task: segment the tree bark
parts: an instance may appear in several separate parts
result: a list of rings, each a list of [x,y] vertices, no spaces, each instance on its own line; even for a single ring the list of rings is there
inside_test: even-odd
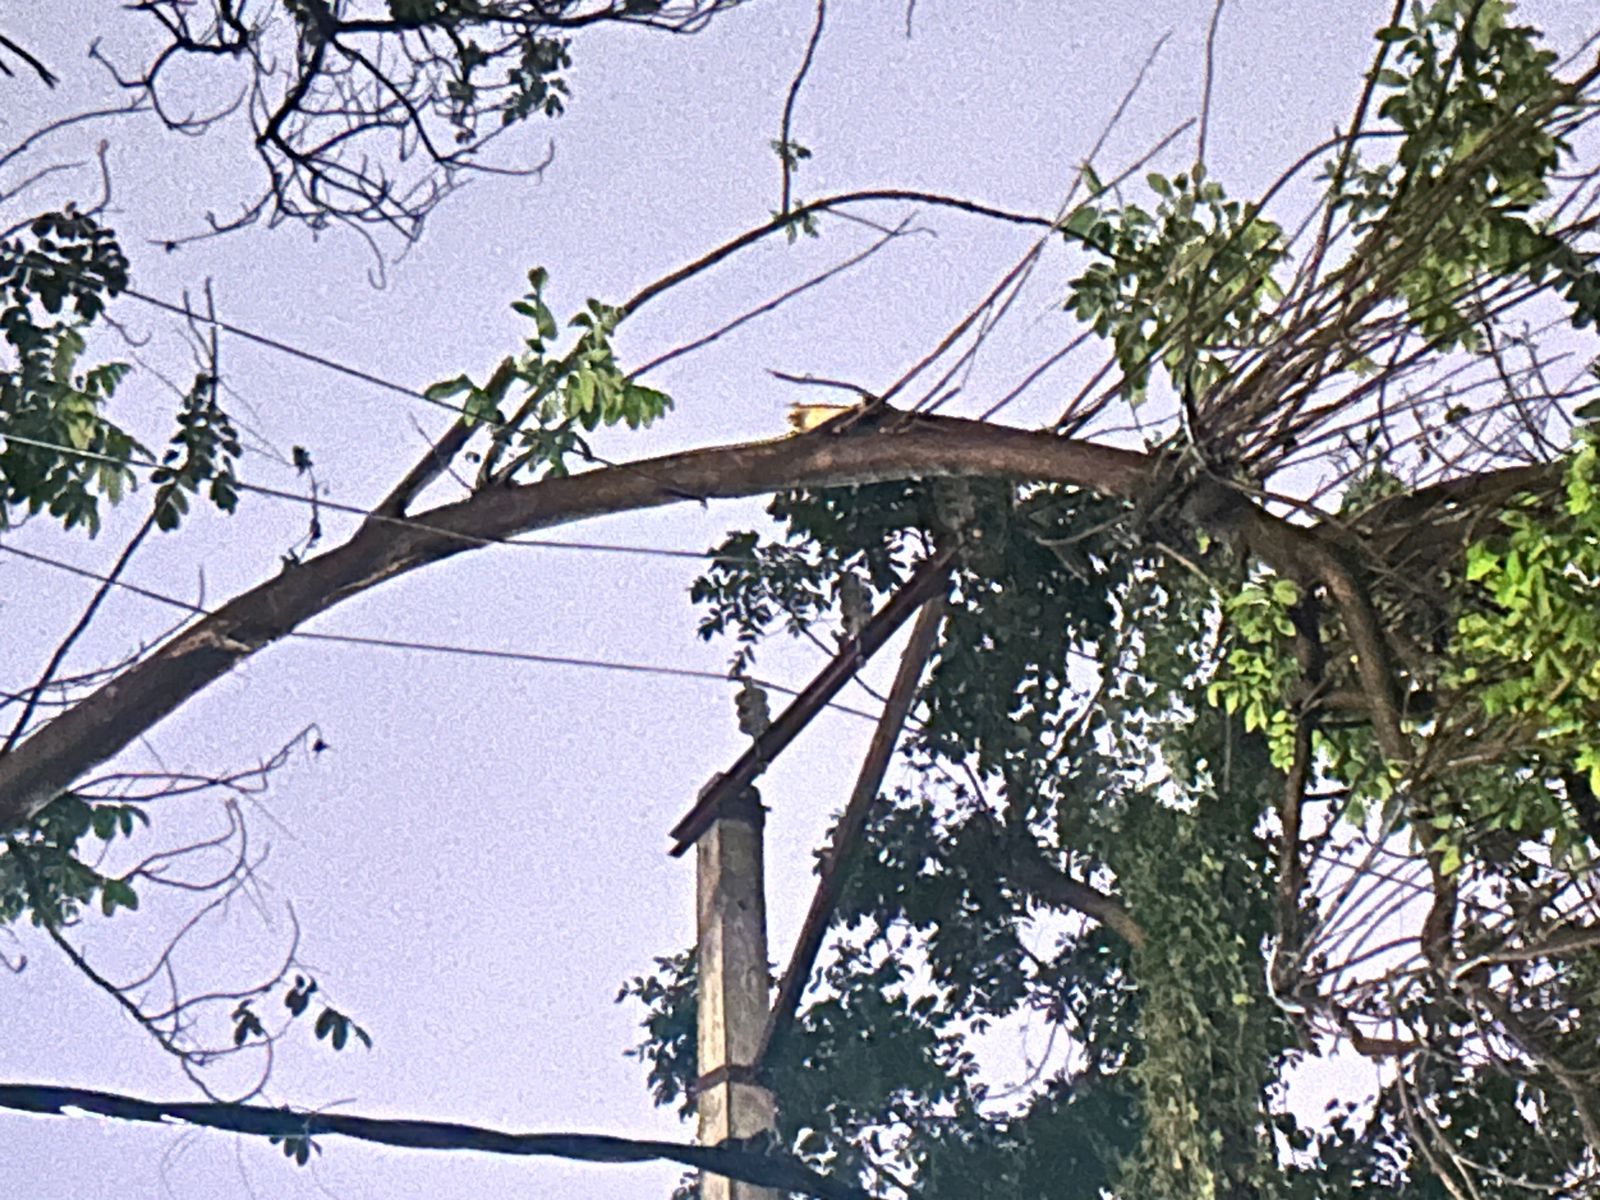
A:
[[[905,479],[963,476],[1067,484],[1123,499],[1145,499],[1160,475],[1157,458],[1137,451],[973,421],[912,415],[884,427],[812,434],[680,453],[517,486],[491,488],[404,519],[369,521],[343,545],[293,567],[241,594],[42,727],[0,760],[0,832],[17,827],[90,770],[109,759],[242,661],[344,600],[410,571],[514,536],[605,515],[691,501],[740,498],[799,488],[818,489]],[[1229,493],[1226,505],[1210,494],[1186,508],[1216,524],[1237,529],[1243,512],[1251,517],[1251,541],[1270,530],[1256,551],[1269,561],[1298,554],[1307,533]]]

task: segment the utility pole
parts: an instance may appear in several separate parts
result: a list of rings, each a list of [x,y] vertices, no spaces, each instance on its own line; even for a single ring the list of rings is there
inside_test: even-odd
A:
[[[763,833],[765,814],[754,786],[719,800],[710,822],[695,842],[697,859],[698,1080],[696,1085],[697,1141],[707,1146],[769,1134],[775,1129],[775,1103],[772,1094],[754,1079],[769,1010],[770,987],[765,911]],[[703,1173],[699,1186],[700,1200],[779,1200],[779,1191]]]
[[[699,1074],[695,1087],[699,1144],[709,1146],[760,1138],[775,1131],[776,1102],[772,1094],[758,1082],[769,1047],[787,1032],[818,951],[853,844],[858,839],[940,629],[955,551],[947,546],[933,553],[737,760],[703,787],[692,810],[672,830],[674,856],[695,847],[697,867],[697,1043]],[[763,808],[753,782],[906,620],[921,610],[915,629],[798,946],[776,1008],[771,1007],[764,889]],[[780,1191],[702,1173],[699,1200],[779,1200]]]

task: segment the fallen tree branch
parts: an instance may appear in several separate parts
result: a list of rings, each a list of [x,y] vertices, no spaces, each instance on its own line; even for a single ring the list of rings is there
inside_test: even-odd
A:
[[[726,801],[743,793],[910,616],[942,589],[948,590],[953,550],[940,550],[922,564],[857,635],[845,641],[833,658],[726,772],[718,773],[701,792],[694,807],[671,830],[673,856],[680,856],[692,847],[713,821]]]
[[[608,514],[656,508],[685,501],[740,498],[786,490],[831,488],[914,478],[973,477],[1073,485],[1106,496],[1134,499],[1147,495],[1157,474],[1155,457],[1137,451],[975,421],[913,415],[876,429],[860,428],[690,451],[512,487],[494,487],[417,514],[412,523],[382,522],[366,525],[341,546],[296,565],[238,596],[42,727],[0,760],[0,832],[19,826],[89,770],[108,760],[239,663],[340,602],[403,574],[497,540]],[[1236,527],[1245,513],[1252,549],[1272,565],[1296,573],[1303,571],[1313,534],[1236,497],[1224,512],[1187,505],[1186,516],[1205,527]],[[1357,663],[1366,684],[1388,674],[1381,660]],[[1358,654],[1372,646],[1372,638],[1358,638]],[[1396,750],[1391,722],[1385,752]],[[1339,604],[1346,619],[1363,613]]]
[[[241,594],[42,727],[0,760],[0,831],[18,827],[83,774],[107,760],[242,661],[339,602],[410,571],[503,538],[613,513],[647,509],[685,501],[745,497],[794,488],[824,488],[915,477],[963,475],[1066,482],[1121,496],[1138,490],[1148,459],[1136,452],[982,423],[929,418],[889,432],[828,433],[692,451],[513,487],[495,487],[415,515],[415,524],[384,522],[365,526],[341,546],[297,565]]]

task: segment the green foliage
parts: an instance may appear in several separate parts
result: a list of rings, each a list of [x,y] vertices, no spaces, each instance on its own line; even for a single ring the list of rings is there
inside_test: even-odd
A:
[[[61,926],[77,918],[84,906],[93,903],[98,894],[101,911],[108,918],[119,908],[138,909],[139,897],[128,880],[104,875],[84,861],[80,844],[87,836],[108,843],[119,835],[129,838],[137,825],[150,823],[143,809],[132,805],[87,802],[71,793],[63,793],[38,813],[28,827],[5,839],[5,852],[0,855],[0,927],[27,916],[35,926]]]
[[[178,431],[174,434],[160,466],[152,472],[151,481],[156,487],[154,514],[157,527],[168,532],[177,528],[188,509],[188,498],[205,486],[209,498],[224,512],[233,513],[238,501],[238,482],[234,463],[241,450],[235,426],[217,402],[217,380],[211,375],[199,374],[183,400],[177,416]]]
[[[552,357],[552,345],[560,331],[543,294],[549,276],[543,267],[529,271],[530,291],[511,308],[532,322],[535,331],[524,340],[525,353],[504,359],[481,387],[464,374],[432,385],[424,393],[430,400],[458,402],[466,419],[489,425],[492,439],[483,470],[486,479],[506,454],[516,451],[501,472],[501,478],[542,471],[554,475],[566,474],[568,455],[589,455],[582,433],[621,423],[634,430],[651,424],[673,406],[670,396],[633,382],[617,363],[610,338],[625,313],[594,298],[568,324],[582,331],[564,355]],[[514,398],[517,406],[509,415],[504,406]]]
[[[928,713],[920,734],[930,749],[943,742],[946,720],[971,721],[965,680],[978,674],[1011,689],[1006,703],[986,713],[979,760],[984,773],[1026,768],[1029,758],[1019,747],[1061,718],[1061,701],[1078,690],[1067,674],[1071,656],[1106,635],[1112,613],[1104,595],[1122,569],[1114,557],[1096,552],[1095,537],[1119,507],[1070,488],[1036,487],[1017,497],[1008,486],[978,481],[961,485],[959,503],[948,486],[905,481],[822,491],[779,494],[767,508],[788,529],[782,541],[764,543],[754,532],[735,533],[713,551],[714,561],[691,588],[691,598],[703,608],[699,631],[706,639],[731,634],[741,646],[735,669],[746,666],[758,641],[777,629],[798,632],[834,615],[847,630],[903,580],[914,550],[940,539],[952,539],[960,547],[956,584],[947,616],[951,633],[945,638],[927,697]]]
[[[704,639],[732,635],[740,645],[733,667],[739,673],[752,659],[755,646],[777,627],[796,634],[823,620],[848,594],[853,613],[869,607],[903,580],[915,533],[927,519],[927,490],[910,483],[898,482],[813,493],[781,493],[768,504],[767,512],[791,530],[784,541],[767,543],[753,532],[735,532],[713,551],[709,569],[691,585],[690,598],[704,609],[698,631]]]
[[[570,93],[562,73],[571,70],[570,40],[541,35],[532,20],[520,20],[513,46],[487,51],[472,35],[475,26],[489,27],[498,23],[494,8],[472,0],[387,0],[391,17],[396,21],[416,29],[448,30],[455,61],[445,60],[454,71],[444,86],[459,144],[468,144],[475,136],[475,120],[487,97],[493,98],[488,111],[498,111],[502,127],[514,124],[537,112],[552,118],[564,112],[564,100]],[[510,65],[503,68],[505,79],[482,83],[482,72],[510,57]]]
[[[69,529],[82,524],[92,536],[99,528],[99,499],[115,503],[134,480],[128,460],[144,448],[104,416],[104,407],[130,367],[116,361],[86,368],[80,363],[86,348],[84,331],[102,315],[107,302],[126,288],[128,264],[111,230],[70,207],[34,218],[23,235],[0,243],[0,331],[12,361],[0,360],[0,530],[13,523],[15,509],[31,515],[45,510]]]
[[[1075,1195],[1074,1186],[1176,1196],[1229,1195],[1248,1185],[1269,1196],[1277,1170],[1261,1131],[1288,1119],[1270,1114],[1266,1089],[1287,1034],[1251,965],[1271,919],[1269,855],[1254,831],[1275,780],[1264,742],[1247,739],[1203,704],[1193,645],[1213,596],[1187,576],[1153,575],[1105,532],[1113,507],[1066,489],[1039,488],[1017,496],[989,490],[975,506],[990,537],[959,573],[934,671],[923,692],[918,744],[925,759],[920,790],[902,790],[874,817],[836,913],[837,954],[774,1070],[786,1142],[831,1170],[915,1171],[919,1191],[933,1197],[971,1195],[975,1187],[1032,1185],[1016,1194]],[[897,557],[949,514],[927,487],[882,484],[870,489],[780,497],[770,510],[789,525],[786,542],[769,546],[742,534],[695,587],[710,630],[754,640],[787,622],[816,620],[839,601],[828,583],[846,569],[886,589],[898,573]],[[1031,885],[1005,866],[1037,833],[1113,870],[1149,938],[1139,953],[1098,924],[1063,937],[1053,955],[1030,945]],[[968,1042],[995,1021],[1033,1011],[1070,1029],[1088,1064],[1072,1081],[1047,1086],[1015,1114],[986,1108]],[[650,999],[646,1030],[674,1034],[642,1043],[658,1096],[683,1094],[658,1084],[665,1057],[692,1045],[691,993],[637,979],[626,994]],[[1185,787],[1204,798],[1195,812],[1179,812],[1145,783],[1152,744],[1187,771]],[[1005,811],[994,815],[962,788],[944,789],[939,762],[966,763],[999,783]],[[1097,647],[1120,683],[1087,704],[1068,664],[1079,646]],[[874,1139],[873,1130],[914,1128],[909,1145]]]
[[[775,497],[781,535],[733,534],[693,588],[704,637],[730,636],[741,673],[768,636],[835,620],[849,630],[935,546],[958,550],[950,606],[910,739],[917,783],[879,801],[841,893],[824,968],[772,1070],[784,1142],[820,1165],[941,1198],[984,1194],[1286,1200],[1515,1195],[1523,1184],[1559,1190],[1585,1161],[1582,1125],[1525,1045],[1517,1068],[1488,1062],[1502,1017],[1475,1006],[1470,973],[1427,965],[1395,973],[1386,1001],[1362,996],[1429,1051],[1401,1057],[1371,1113],[1342,1106],[1308,1129],[1283,1110],[1286,1071],[1330,1026],[1320,982],[1345,967],[1303,870],[1327,888],[1341,837],[1406,831],[1418,865],[1499,898],[1526,928],[1600,839],[1600,723],[1600,482],[1592,438],[1572,456],[1559,512],[1546,496],[1470,522],[1451,503],[1425,518],[1474,548],[1391,564],[1367,553],[1368,515],[1409,490],[1402,462],[1379,458],[1376,427],[1326,543],[1347,557],[1386,637],[1413,762],[1387,762],[1360,703],[1363,685],[1343,613],[1314,570],[1289,579],[1246,557],[1248,537],[1200,540],[1182,518],[1123,522],[1128,510],[1064,488],[912,481]],[[1305,335],[1335,341],[1366,320],[1408,323],[1436,350],[1479,347],[1468,289],[1494,279],[1562,292],[1580,329],[1600,311],[1590,261],[1540,214],[1573,109],[1549,56],[1498,0],[1445,0],[1382,32],[1374,101],[1393,159],[1373,166],[1354,153],[1330,170],[1330,221],[1354,227],[1353,251],[1317,295],[1344,306]],[[1069,286],[1068,308],[1113,345],[1130,404],[1143,401],[1158,367],[1184,402],[1227,388],[1241,364],[1308,347],[1288,334],[1314,305],[1277,305],[1287,242],[1278,226],[1197,171],[1147,178],[1154,205],[1117,203],[1089,172],[1091,199],[1063,222],[1091,262]],[[1520,976],[1504,992],[1542,1042],[1539,1059],[1600,1071],[1593,1045],[1596,955],[1538,952],[1494,968]],[[644,1058],[658,1099],[685,1101],[693,1070],[692,983],[675,963],[623,990],[646,1005]],[[970,1054],[978,1034],[1009,1019],[1073,1040],[1074,1058],[1006,1107],[988,1093]],[[1315,803],[1337,835],[1300,833],[1325,859],[1290,866],[1278,841],[1292,808]],[[1462,915],[1440,955],[1491,954],[1504,930]],[[1420,1105],[1482,1172],[1464,1189],[1417,1119]],[[1288,798],[1291,765],[1309,721],[1309,785]],[[1073,898],[1088,887],[1118,911],[1092,920]],[[1356,377],[1381,370],[1355,353],[1338,361]]]
[[[1358,822],[1376,806],[1388,812],[1399,785],[1419,789],[1413,799],[1424,839],[1442,854],[1447,874],[1459,870],[1470,843],[1501,833],[1547,840],[1557,862],[1586,857],[1589,834],[1579,811],[1547,782],[1575,771],[1587,775],[1590,791],[1600,789],[1600,617],[1593,600],[1600,583],[1600,505],[1596,505],[1597,455],[1594,436],[1585,434],[1565,465],[1564,502],[1557,507],[1528,495],[1484,525],[1485,534],[1466,547],[1448,641],[1410,668],[1409,684],[1433,689],[1437,715],[1427,730],[1436,751],[1418,774],[1383,762],[1368,728],[1317,724],[1310,738],[1318,776],[1349,790],[1348,818]],[[1285,770],[1292,759],[1301,699],[1308,699],[1295,656],[1291,615],[1300,590],[1287,579],[1264,577],[1247,582],[1222,602],[1226,657],[1206,691],[1207,702],[1239,715],[1246,731],[1264,730],[1275,766]],[[1373,499],[1392,492],[1392,479],[1379,477],[1365,486]],[[1318,636],[1337,645],[1339,629],[1325,620]],[[1346,498],[1346,508],[1358,512],[1363,504]]]
[[[627,1054],[647,1064],[647,1077],[656,1105],[677,1104],[680,1115],[686,1116],[693,1112],[692,1086],[698,1074],[695,1018],[696,968],[694,951],[690,950],[672,956],[656,957],[652,974],[638,976],[621,987],[615,1001],[636,1000],[646,1009],[641,1024],[647,1036]]]
[[[1547,180],[1568,147],[1554,118],[1572,99],[1552,71],[1557,55],[1539,47],[1536,29],[1506,23],[1512,6],[1502,0],[1441,0],[1427,8],[1414,4],[1410,23],[1385,27],[1376,36],[1389,47],[1395,65],[1378,69],[1379,113],[1403,134],[1392,160],[1349,170],[1333,199],[1364,235],[1363,266],[1377,289],[1395,288],[1407,303],[1412,322],[1436,347],[1477,346],[1476,313],[1462,306],[1475,280],[1521,274],[1536,284],[1553,275],[1574,309],[1574,325],[1580,328],[1600,317],[1600,279],[1585,259],[1529,213],[1550,194]]]
[[[1181,395],[1201,395],[1226,377],[1230,355],[1260,342],[1272,329],[1264,307],[1283,295],[1271,274],[1286,253],[1280,228],[1259,215],[1258,206],[1226,199],[1224,190],[1197,167],[1171,179],[1152,173],[1146,180],[1159,199],[1152,212],[1133,204],[1116,207],[1091,202],[1075,210],[1064,222],[1063,233],[1106,261],[1095,261],[1069,285],[1067,308],[1113,344],[1123,376],[1122,393],[1135,405],[1145,398],[1152,366],[1160,363]]]
[[[370,1050],[374,1044],[370,1034],[343,1012],[323,1002],[313,1025],[314,1035],[318,1041],[327,1040],[335,1052],[342,1051],[352,1035]],[[229,1015],[234,1025],[232,1042],[235,1047],[271,1040],[272,1036],[254,1007],[254,998],[247,998],[240,1001]],[[319,991],[319,985],[315,978],[296,973],[292,986],[286,988],[282,1001],[291,1022],[300,1019],[310,1011],[313,996]]]
[[[799,1154],[823,1169],[850,1177],[860,1171],[872,1179],[882,1169],[893,1179],[891,1164],[901,1157],[887,1129],[927,1127],[941,1122],[941,1114],[972,1106],[971,1077],[975,1066],[960,1025],[935,993],[916,987],[913,967],[881,943],[862,948],[843,946],[835,962],[823,971],[823,992],[807,1008],[772,1071],[773,1086],[786,1100],[779,1134]]]
[[[1292,762],[1296,716],[1284,704],[1296,672],[1291,645],[1296,629],[1288,611],[1300,600],[1299,588],[1290,580],[1276,577],[1248,582],[1222,603],[1230,649],[1222,673],[1207,686],[1206,701],[1222,707],[1228,714],[1239,713],[1245,732],[1265,731],[1274,767],[1286,770]]]
[[[1456,719],[1473,725],[1481,738],[1493,740],[1558,774],[1562,769],[1586,772],[1592,789],[1600,789],[1600,612],[1594,600],[1600,585],[1600,505],[1595,504],[1600,465],[1594,435],[1587,434],[1566,465],[1564,503],[1555,514],[1540,514],[1531,498],[1502,515],[1499,532],[1468,547],[1464,579],[1474,586],[1476,603],[1459,617],[1443,684],[1465,702],[1468,712]],[[1498,793],[1479,794],[1467,818],[1478,828],[1502,828],[1521,834],[1553,829],[1558,860],[1583,850],[1586,835],[1573,813],[1552,805],[1548,791],[1541,789],[1536,798],[1514,803]]]
[[[1123,827],[1125,847],[1117,859],[1125,897],[1146,931],[1147,943],[1134,953],[1130,969],[1141,996],[1134,1036],[1141,1055],[1128,1071],[1136,1089],[1144,1133],[1118,1179],[1122,1195],[1204,1199],[1245,1194],[1269,1195],[1279,1171],[1264,1130],[1271,1124],[1264,1097],[1285,1037],[1264,990],[1255,945],[1268,926],[1260,875],[1260,847],[1217,844],[1217,807],[1230,803],[1222,797],[1202,799],[1196,812],[1180,812],[1154,802],[1130,811]]]
[[[520,60],[508,71],[508,79],[512,86],[512,95],[501,106],[503,126],[525,119],[533,112],[541,112],[548,117],[559,116],[564,110],[563,97],[570,93],[559,73],[571,68],[568,40],[529,35],[522,40]],[[467,90],[466,103],[471,102],[470,85],[466,81],[469,73],[463,53],[462,85]]]

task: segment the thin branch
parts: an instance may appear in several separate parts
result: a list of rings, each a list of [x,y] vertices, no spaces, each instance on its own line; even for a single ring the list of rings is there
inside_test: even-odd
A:
[[[38,58],[10,38],[0,32],[0,48],[7,50],[31,67],[48,88],[53,88],[60,81]],[[0,72],[9,77],[14,73],[0,60]]]
[[[0,749],[0,759],[10,753],[23,735],[35,710],[41,693],[52,681],[70,649],[89,626],[103,601],[146,537],[155,526],[155,515],[152,511],[146,518],[117,559],[107,577],[97,589],[79,619],[58,645],[31,690],[18,718]]]
[[[1215,67],[1215,44],[1221,17],[1226,0],[1215,0],[1205,40],[1204,55],[1204,70],[1196,149],[1196,166],[1203,169],[1205,164],[1212,103],[1212,95]]]
[[[780,127],[780,135],[777,150],[781,166],[781,191],[779,216],[788,216],[792,198],[792,177],[796,164],[793,154],[795,148],[791,138],[793,112],[804,80],[810,69],[824,28],[826,13],[826,0],[817,0],[814,27],[808,40],[802,61],[791,82],[785,101]]]

